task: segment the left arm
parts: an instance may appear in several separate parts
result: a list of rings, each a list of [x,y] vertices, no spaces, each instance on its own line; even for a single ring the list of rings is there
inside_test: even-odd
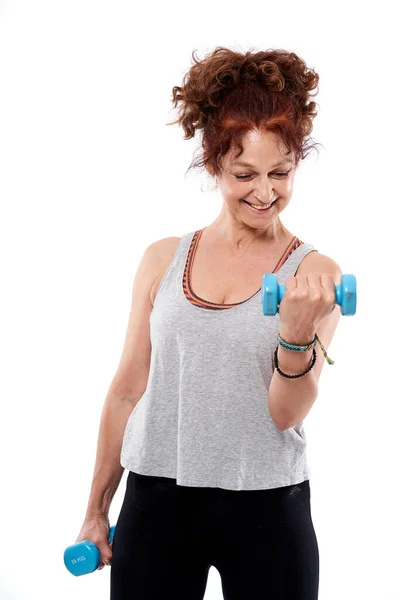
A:
[[[316,361],[314,367],[305,375],[299,378],[291,379],[282,376],[275,370],[270,384],[268,396],[268,406],[271,417],[278,428],[282,430],[288,429],[302,422],[310,411],[318,395],[318,381],[326,359],[318,342],[315,347],[316,353]],[[288,343],[300,345],[305,345],[311,342],[317,334],[327,353],[341,315],[340,306],[336,304],[333,311],[317,323],[311,319],[297,319],[298,326],[283,324],[280,330],[281,337]],[[332,286],[340,284],[342,272],[337,264],[331,258],[312,251],[303,260],[300,264],[297,273],[306,279],[306,274],[310,272],[320,275],[324,273],[332,275]],[[302,373],[310,364],[312,357],[312,350],[297,353],[288,350],[278,345],[278,363],[281,370],[290,375]]]

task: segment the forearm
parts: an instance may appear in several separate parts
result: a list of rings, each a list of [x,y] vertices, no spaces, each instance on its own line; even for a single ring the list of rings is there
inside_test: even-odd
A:
[[[312,369],[300,378],[291,379],[283,376],[275,369],[270,385],[268,396],[268,408],[274,423],[281,429],[287,429],[301,423],[309,412],[318,394],[318,386]],[[278,361],[279,367],[285,374],[292,375],[303,373],[310,365],[313,354],[312,349],[305,352],[293,352],[278,345]],[[292,344],[305,345],[314,339],[315,332],[310,331],[300,337],[294,336],[289,332],[281,330],[280,334],[282,339]],[[315,350],[319,351],[316,345]]]
[[[120,456],[125,428],[130,415],[141,396],[134,398],[117,395],[110,389],[103,406],[100,424],[95,465],[89,500],[85,517],[101,514],[103,515],[108,513],[112,500],[121,480],[124,470],[120,463]]]

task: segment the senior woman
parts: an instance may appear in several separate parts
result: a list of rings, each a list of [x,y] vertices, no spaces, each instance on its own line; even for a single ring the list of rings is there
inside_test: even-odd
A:
[[[77,541],[88,538],[100,548],[101,566],[111,564],[111,600],[172,598],[190,600],[203,598],[211,565],[220,572],[224,600],[254,599],[317,600],[319,580],[319,552],[310,509],[310,479],[303,422],[317,397],[318,382],[327,354],[341,311],[335,304],[335,285],[340,283],[340,266],[286,228],[280,218],[292,196],[296,168],[310,146],[306,144],[316,112],[310,96],[320,77],[295,54],[282,50],[240,53],[219,46],[200,62],[195,58],[182,86],[173,88],[174,106],[181,103],[178,121],[189,140],[198,128],[203,133],[200,164],[215,178],[223,199],[222,211],[211,224],[179,237],[169,237],[152,243],[144,253],[135,278],[131,312],[122,356],[103,408],[94,476],[85,520]],[[274,317],[262,315],[260,284],[264,273],[274,273],[287,290]],[[129,471],[125,493],[112,544],[107,544],[110,505],[125,468]],[[307,346],[304,352],[294,352],[292,346]]]

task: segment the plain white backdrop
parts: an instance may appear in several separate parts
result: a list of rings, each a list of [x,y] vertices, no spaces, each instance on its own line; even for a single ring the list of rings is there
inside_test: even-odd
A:
[[[136,4],[122,0],[11,1],[0,3],[0,75],[1,411],[0,430],[2,541],[0,553],[0,596],[3,600],[108,599],[110,567],[83,577],[73,577],[63,566],[63,549],[76,540],[85,514],[93,472],[101,409],[121,355],[130,309],[132,284],[141,256],[150,242],[203,228],[214,220],[223,206],[219,192],[201,191],[213,187],[205,173],[185,174],[200,144],[200,136],[185,142],[181,128],[165,125],[177,116],[171,105],[172,86],[181,85],[195,48],[201,59],[218,44],[237,50],[283,48],[296,52],[319,73],[318,114],[311,137],[321,144],[298,168],[292,200],[280,217],[288,229],[339,264],[343,273],[355,273],[359,292],[355,317],[342,317],[328,353],[336,365],[324,364],[317,400],[305,422],[311,476],[312,514],[320,551],[320,600],[399,599],[399,440],[398,205],[398,39],[392,3],[321,3],[217,2]],[[219,572],[211,567],[205,600],[223,599]],[[126,470],[110,509],[110,522],[116,524],[126,486]]]

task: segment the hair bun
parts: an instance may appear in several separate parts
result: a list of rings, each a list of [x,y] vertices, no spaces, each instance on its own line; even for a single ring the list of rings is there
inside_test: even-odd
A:
[[[312,69],[308,68],[304,61],[294,53],[282,49],[240,53],[219,45],[201,61],[195,57],[196,49],[192,53],[193,64],[185,75],[182,86],[173,86],[172,99],[174,108],[180,103],[178,118],[168,125],[179,123],[183,128],[186,140],[192,138],[198,129],[205,131],[202,148],[205,152],[204,160],[194,164],[189,168],[211,164],[213,172],[220,172],[221,158],[233,144],[241,148],[241,141],[245,132],[260,126],[279,135],[289,151],[294,151],[297,160],[304,158],[309,147],[304,144],[305,140],[312,130],[312,121],[316,115],[316,102],[310,101],[311,91],[318,87],[319,75]]]

